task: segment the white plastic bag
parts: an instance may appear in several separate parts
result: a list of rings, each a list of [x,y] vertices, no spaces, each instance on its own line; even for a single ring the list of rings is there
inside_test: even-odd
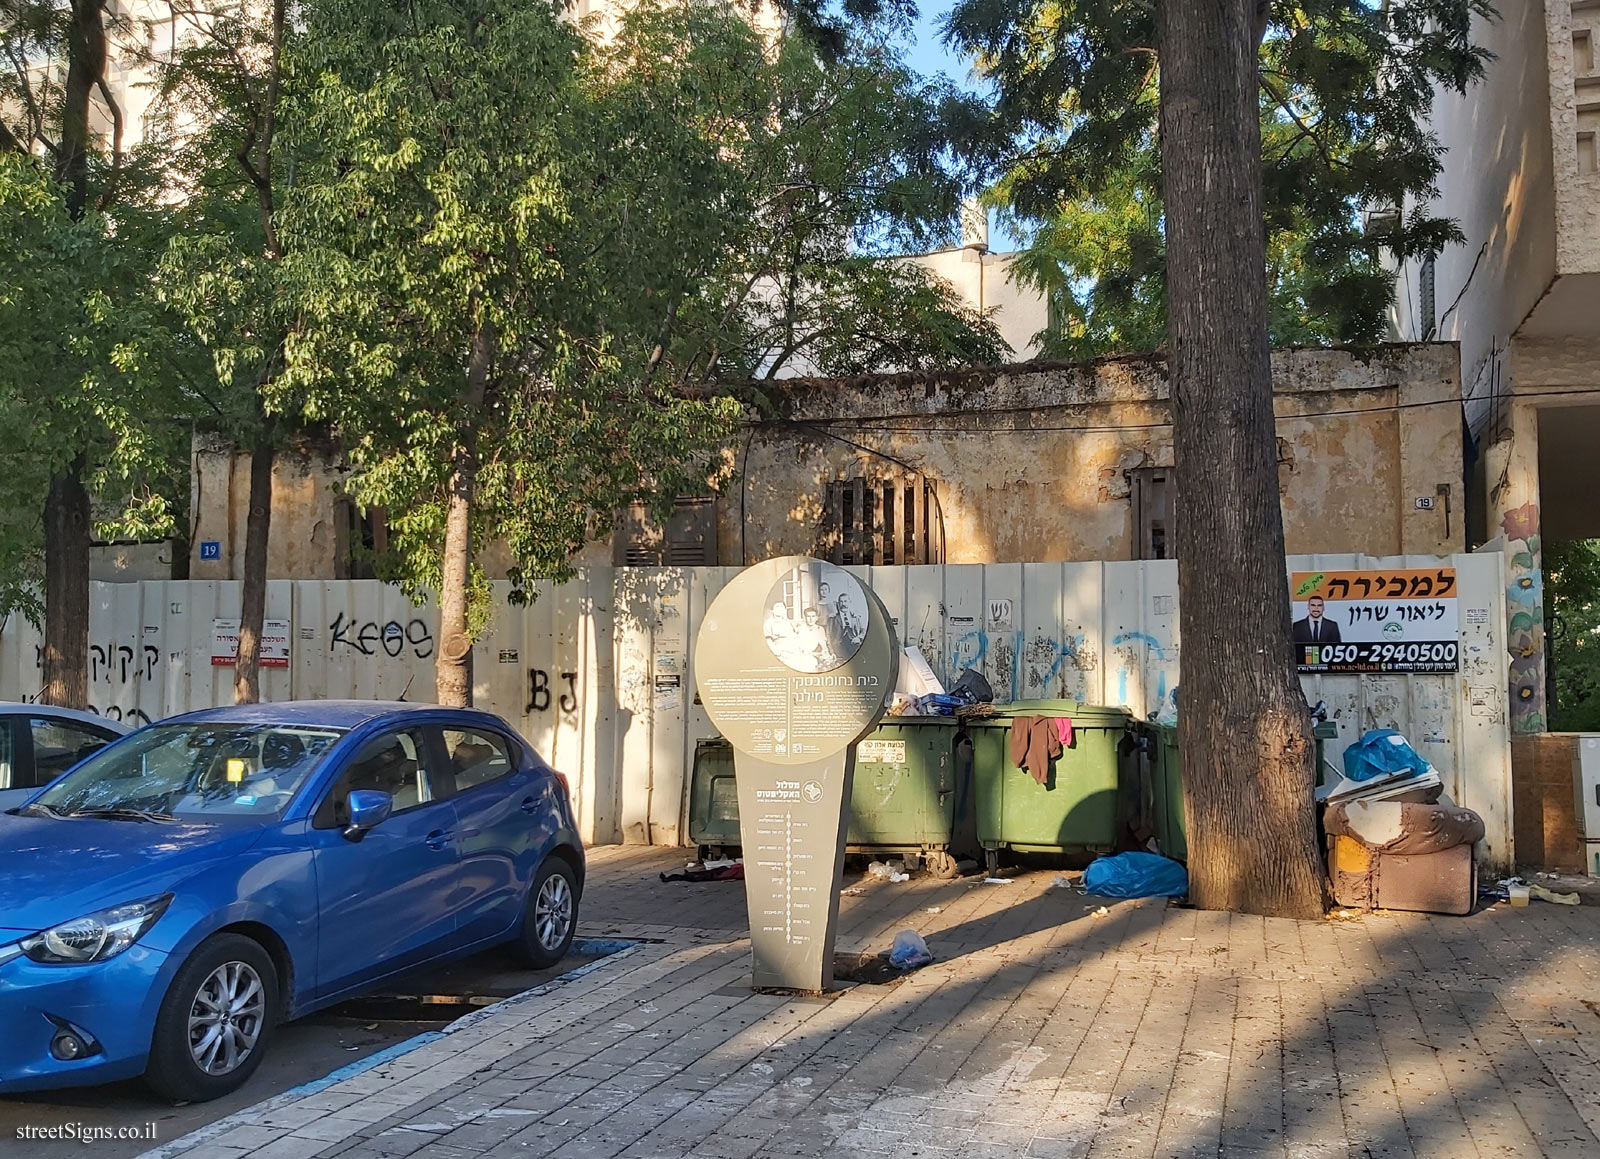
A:
[[[934,959],[923,937],[914,930],[903,930],[896,935],[889,954],[889,963],[897,969],[908,970],[925,965]]]

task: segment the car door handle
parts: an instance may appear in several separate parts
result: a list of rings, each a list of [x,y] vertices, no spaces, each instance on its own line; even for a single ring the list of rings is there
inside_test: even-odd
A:
[[[451,840],[451,833],[441,830],[436,830],[429,833],[424,840],[426,845],[431,849],[440,850],[446,848]]]
[[[538,807],[538,799],[532,796],[523,799],[520,805],[521,810],[525,813],[530,814],[534,813]]]

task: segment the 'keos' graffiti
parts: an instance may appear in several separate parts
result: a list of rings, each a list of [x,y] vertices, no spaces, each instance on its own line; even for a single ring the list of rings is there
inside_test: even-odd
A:
[[[381,624],[374,620],[361,621],[347,620],[341,611],[330,626],[330,649],[345,647],[366,656],[374,656],[381,652],[392,658],[397,658],[409,648],[415,659],[428,659],[434,653],[434,636],[428,624],[420,618],[413,618],[403,625],[397,619]]]

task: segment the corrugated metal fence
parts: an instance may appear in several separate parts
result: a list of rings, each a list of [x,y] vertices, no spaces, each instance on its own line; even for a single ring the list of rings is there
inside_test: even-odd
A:
[[[572,777],[584,834],[591,842],[682,843],[687,773],[696,740],[716,733],[693,699],[692,644],[705,608],[737,569],[604,569],[592,569],[566,585],[542,588],[529,606],[512,607],[502,586],[488,634],[475,646],[475,701],[512,721],[556,765]],[[1177,700],[1179,662],[1176,567],[1171,561],[850,568],[882,597],[906,642],[916,644],[947,683],[967,665],[984,672],[1000,700],[1058,697],[1129,706],[1139,716],[1171,711]],[[1443,676],[1340,675],[1306,678],[1308,700],[1325,700],[1341,732],[1331,757],[1368,727],[1397,727],[1440,769],[1452,798],[1483,813],[1489,832],[1487,857],[1497,865],[1510,857],[1510,780],[1503,570],[1498,553],[1447,557],[1296,556],[1289,570],[1455,566],[1461,603],[1462,672]],[[431,701],[438,614],[375,581],[271,582],[266,615],[289,621],[289,665],[263,671],[267,699],[343,697]],[[231,701],[232,668],[212,665],[214,619],[238,616],[241,594],[237,582],[153,582],[93,585],[91,620],[91,704],[102,714],[137,722]],[[32,699],[40,687],[36,631],[15,617],[0,630],[0,699]]]

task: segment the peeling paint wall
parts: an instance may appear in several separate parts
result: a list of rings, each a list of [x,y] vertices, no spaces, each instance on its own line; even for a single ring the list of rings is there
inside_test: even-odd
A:
[[[1074,364],[1030,364],[976,371],[779,382],[768,387],[783,420],[758,427],[745,458],[742,438],[729,450],[745,468],[717,499],[718,560],[725,565],[820,548],[829,485],[839,480],[908,481],[920,475],[933,485],[949,563],[1005,563],[1132,559],[1136,554],[1129,470],[1173,465],[1173,450],[1164,362],[1145,355]],[[1460,498],[1462,471],[1456,346],[1433,344],[1382,347],[1368,359],[1344,350],[1302,349],[1275,353],[1281,493],[1289,552],[1444,553],[1464,543]],[[290,579],[338,579],[348,550],[340,524],[338,458],[327,443],[306,443],[281,453],[276,468],[269,576]],[[193,470],[191,574],[200,579],[235,579],[241,574],[250,457],[214,440],[196,439]],[[511,560],[493,544],[481,559],[489,576],[503,579]],[[606,538],[588,546],[576,563],[601,567],[612,560]],[[203,560],[199,547],[206,539],[222,543],[221,559]],[[1434,510],[1416,510],[1416,498],[1439,499]],[[1449,515],[1437,491],[1451,488]]]
[[[1145,356],[1068,365],[1024,365],[991,372],[890,376],[784,384],[773,392],[785,421],[762,426],[751,443],[745,472],[719,503],[721,560],[728,564],[817,549],[824,536],[824,497],[833,482],[863,478],[880,483],[922,476],[936,484],[948,563],[1130,559],[1137,553],[1127,471],[1173,464],[1164,364]],[[1341,350],[1305,349],[1275,353],[1281,493],[1290,552],[1440,553],[1463,545],[1461,445],[1456,347],[1436,344],[1385,348],[1369,360]],[[1417,510],[1417,497],[1435,501],[1433,510]],[[1450,489],[1449,515],[1439,487]]]
[[[269,578],[345,578],[340,568],[349,551],[340,516],[340,486],[345,473],[336,451],[328,441],[306,438],[281,449],[275,456],[268,570]],[[191,491],[190,578],[204,580],[235,579],[243,574],[251,456],[217,435],[197,434],[191,455]],[[201,545],[209,541],[220,544],[219,558],[205,559]]]

